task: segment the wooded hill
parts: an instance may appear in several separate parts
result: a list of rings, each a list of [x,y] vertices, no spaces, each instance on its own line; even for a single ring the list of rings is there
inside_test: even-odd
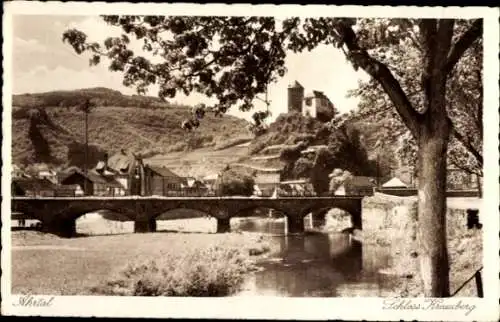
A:
[[[92,165],[106,153],[115,153],[122,149],[142,154],[145,158],[174,151],[185,151],[205,147],[219,147],[226,146],[236,138],[248,140],[251,136],[247,129],[248,121],[227,115],[221,118],[209,114],[196,131],[187,132],[181,128],[181,124],[191,113],[190,107],[173,105],[152,97],[132,96],[123,95],[119,92],[101,88],[70,91],[61,91],[38,94],[13,95],[12,146],[13,162],[20,165],[36,163],[45,163],[57,166],[83,165],[84,157],[84,114],[76,106],[86,99],[92,99],[98,105],[89,115],[88,121],[89,131],[89,160]]]

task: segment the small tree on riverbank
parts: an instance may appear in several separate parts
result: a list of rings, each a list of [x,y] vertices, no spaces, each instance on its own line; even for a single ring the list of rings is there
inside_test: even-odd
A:
[[[218,195],[249,196],[254,193],[254,185],[255,183],[253,177],[250,175],[245,173],[239,172],[233,169],[226,169],[220,173],[215,184],[215,190]]]

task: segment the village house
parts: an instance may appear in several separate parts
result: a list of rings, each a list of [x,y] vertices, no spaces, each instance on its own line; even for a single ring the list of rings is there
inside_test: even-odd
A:
[[[46,179],[34,178],[12,178],[11,185],[11,190],[12,196],[29,196],[36,197],[34,196],[45,197],[51,197],[55,196],[56,187],[53,183]]]
[[[198,179],[190,177],[184,178],[185,181],[181,184],[183,194],[195,196],[204,195],[208,194],[210,190],[210,187],[202,181]]]
[[[15,164],[12,165],[11,173],[11,177],[12,179],[17,178],[27,178],[31,177],[17,165]]]
[[[144,165],[141,159],[132,154],[129,154],[122,150],[121,151],[108,158],[107,154],[102,162],[98,162],[99,171],[113,173],[114,180],[118,181],[125,190],[125,194],[130,195],[141,195],[141,171],[144,171]]]
[[[177,192],[181,191],[183,184],[186,184],[186,180],[173,172],[169,169],[163,166],[164,167],[150,165],[146,165],[144,173],[145,175],[145,181],[146,187],[145,191],[147,195],[158,195],[167,196],[173,192]]]
[[[47,169],[38,170],[37,177],[41,179],[46,179],[54,184],[58,184],[58,176],[56,171],[52,169],[47,168]]]
[[[131,153],[126,153],[123,149],[109,158],[106,153],[104,160],[99,161],[93,171],[110,182],[114,181],[118,182],[123,189],[119,194],[128,195],[168,195],[182,190],[182,185],[186,180],[165,167],[145,164],[141,158]]]
[[[334,195],[360,196],[371,196],[374,194],[374,190],[376,185],[374,179],[370,177],[360,176],[354,176],[348,178],[342,182],[342,184],[335,190]]]
[[[254,194],[258,196],[271,196],[275,189],[279,187],[281,175],[281,169],[263,169],[256,171],[254,179]]]
[[[74,169],[61,180],[61,185],[75,187],[75,195],[80,194],[82,190],[83,194],[89,196],[93,195],[96,196],[121,196],[125,195],[125,188],[112,176],[103,175],[94,169],[88,170],[86,174],[83,170]],[[80,188],[76,188],[77,185]]]
[[[219,178],[219,174],[213,174],[215,173],[211,174],[210,174],[202,178],[203,183],[204,182],[208,189],[214,190],[215,188],[215,184],[218,178]]]

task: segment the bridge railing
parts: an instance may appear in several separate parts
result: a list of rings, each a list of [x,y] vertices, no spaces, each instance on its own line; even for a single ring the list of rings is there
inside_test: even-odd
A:
[[[277,195],[280,197],[313,197],[318,196],[315,192],[309,191],[292,191],[280,190],[282,191],[278,191]]]
[[[38,190],[28,191],[23,195],[19,195],[17,196],[31,197],[83,197],[87,196],[98,197],[122,197],[128,194],[118,193],[114,189],[106,190],[100,190],[96,191],[91,195],[84,195],[72,189],[64,188],[59,188],[52,190]],[[167,190],[160,193],[155,192],[147,196],[181,197],[218,197],[231,196],[218,193],[216,191],[204,189],[183,189],[181,190]],[[334,192],[327,192],[318,194],[313,191],[301,191],[278,189],[276,197],[330,197],[339,196],[334,194]],[[259,195],[249,196],[247,197],[257,197],[268,198],[273,196],[274,192],[267,192]],[[368,195],[363,193],[350,193],[349,196],[363,196]],[[12,196],[16,196],[13,192]]]

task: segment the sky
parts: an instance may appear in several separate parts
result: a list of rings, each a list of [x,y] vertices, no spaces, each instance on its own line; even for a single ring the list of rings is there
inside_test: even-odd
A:
[[[121,73],[109,71],[105,60],[98,65],[90,67],[88,62],[89,56],[85,54],[77,55],[70,46],[62,42],[62,33],[69,28],[76,28],[87,34],[89,41],[101,42],[109,36],[118,36],[122,32],[117,28],[109,26],[98,16],[78,16],[18,15],[13,18],[13,94],[45,92],[55,90],[68,90],[93,87],[105,87],[120,91],[125,94],[135,94],[135,89],[123,86]],[[297,80],[304,86],[306,93],[315,90],[323,91],[342,113],[357,107],[357,99],[345,98],[348,90],[356,88],[359,79],[367,79],[367,75],[360,71],[356,72],[346,60],[342,52],[330,46],[322,46],[310,51],[297,54],[289,53],[285,61],[288,72],[276,83],[270,85],[268,94],[271,101],[270,107],[272,115],[269,121],[273,120],[281,113],[287,113],[287,86]],[[194,105],[201,102],[211,103],[204,95],[194,93],[188,96],[180,94],[170,101],[188,105]],[[264,104],[256,99],[254,111],[248,112],[241,112],[235,107],[230,110],[228,114],[249,119],[254,112],[265,108]],[[151,88],[147,95],[157,96],[156,88]],[[132,44],[133,52],[139,52],[140,45]]]

